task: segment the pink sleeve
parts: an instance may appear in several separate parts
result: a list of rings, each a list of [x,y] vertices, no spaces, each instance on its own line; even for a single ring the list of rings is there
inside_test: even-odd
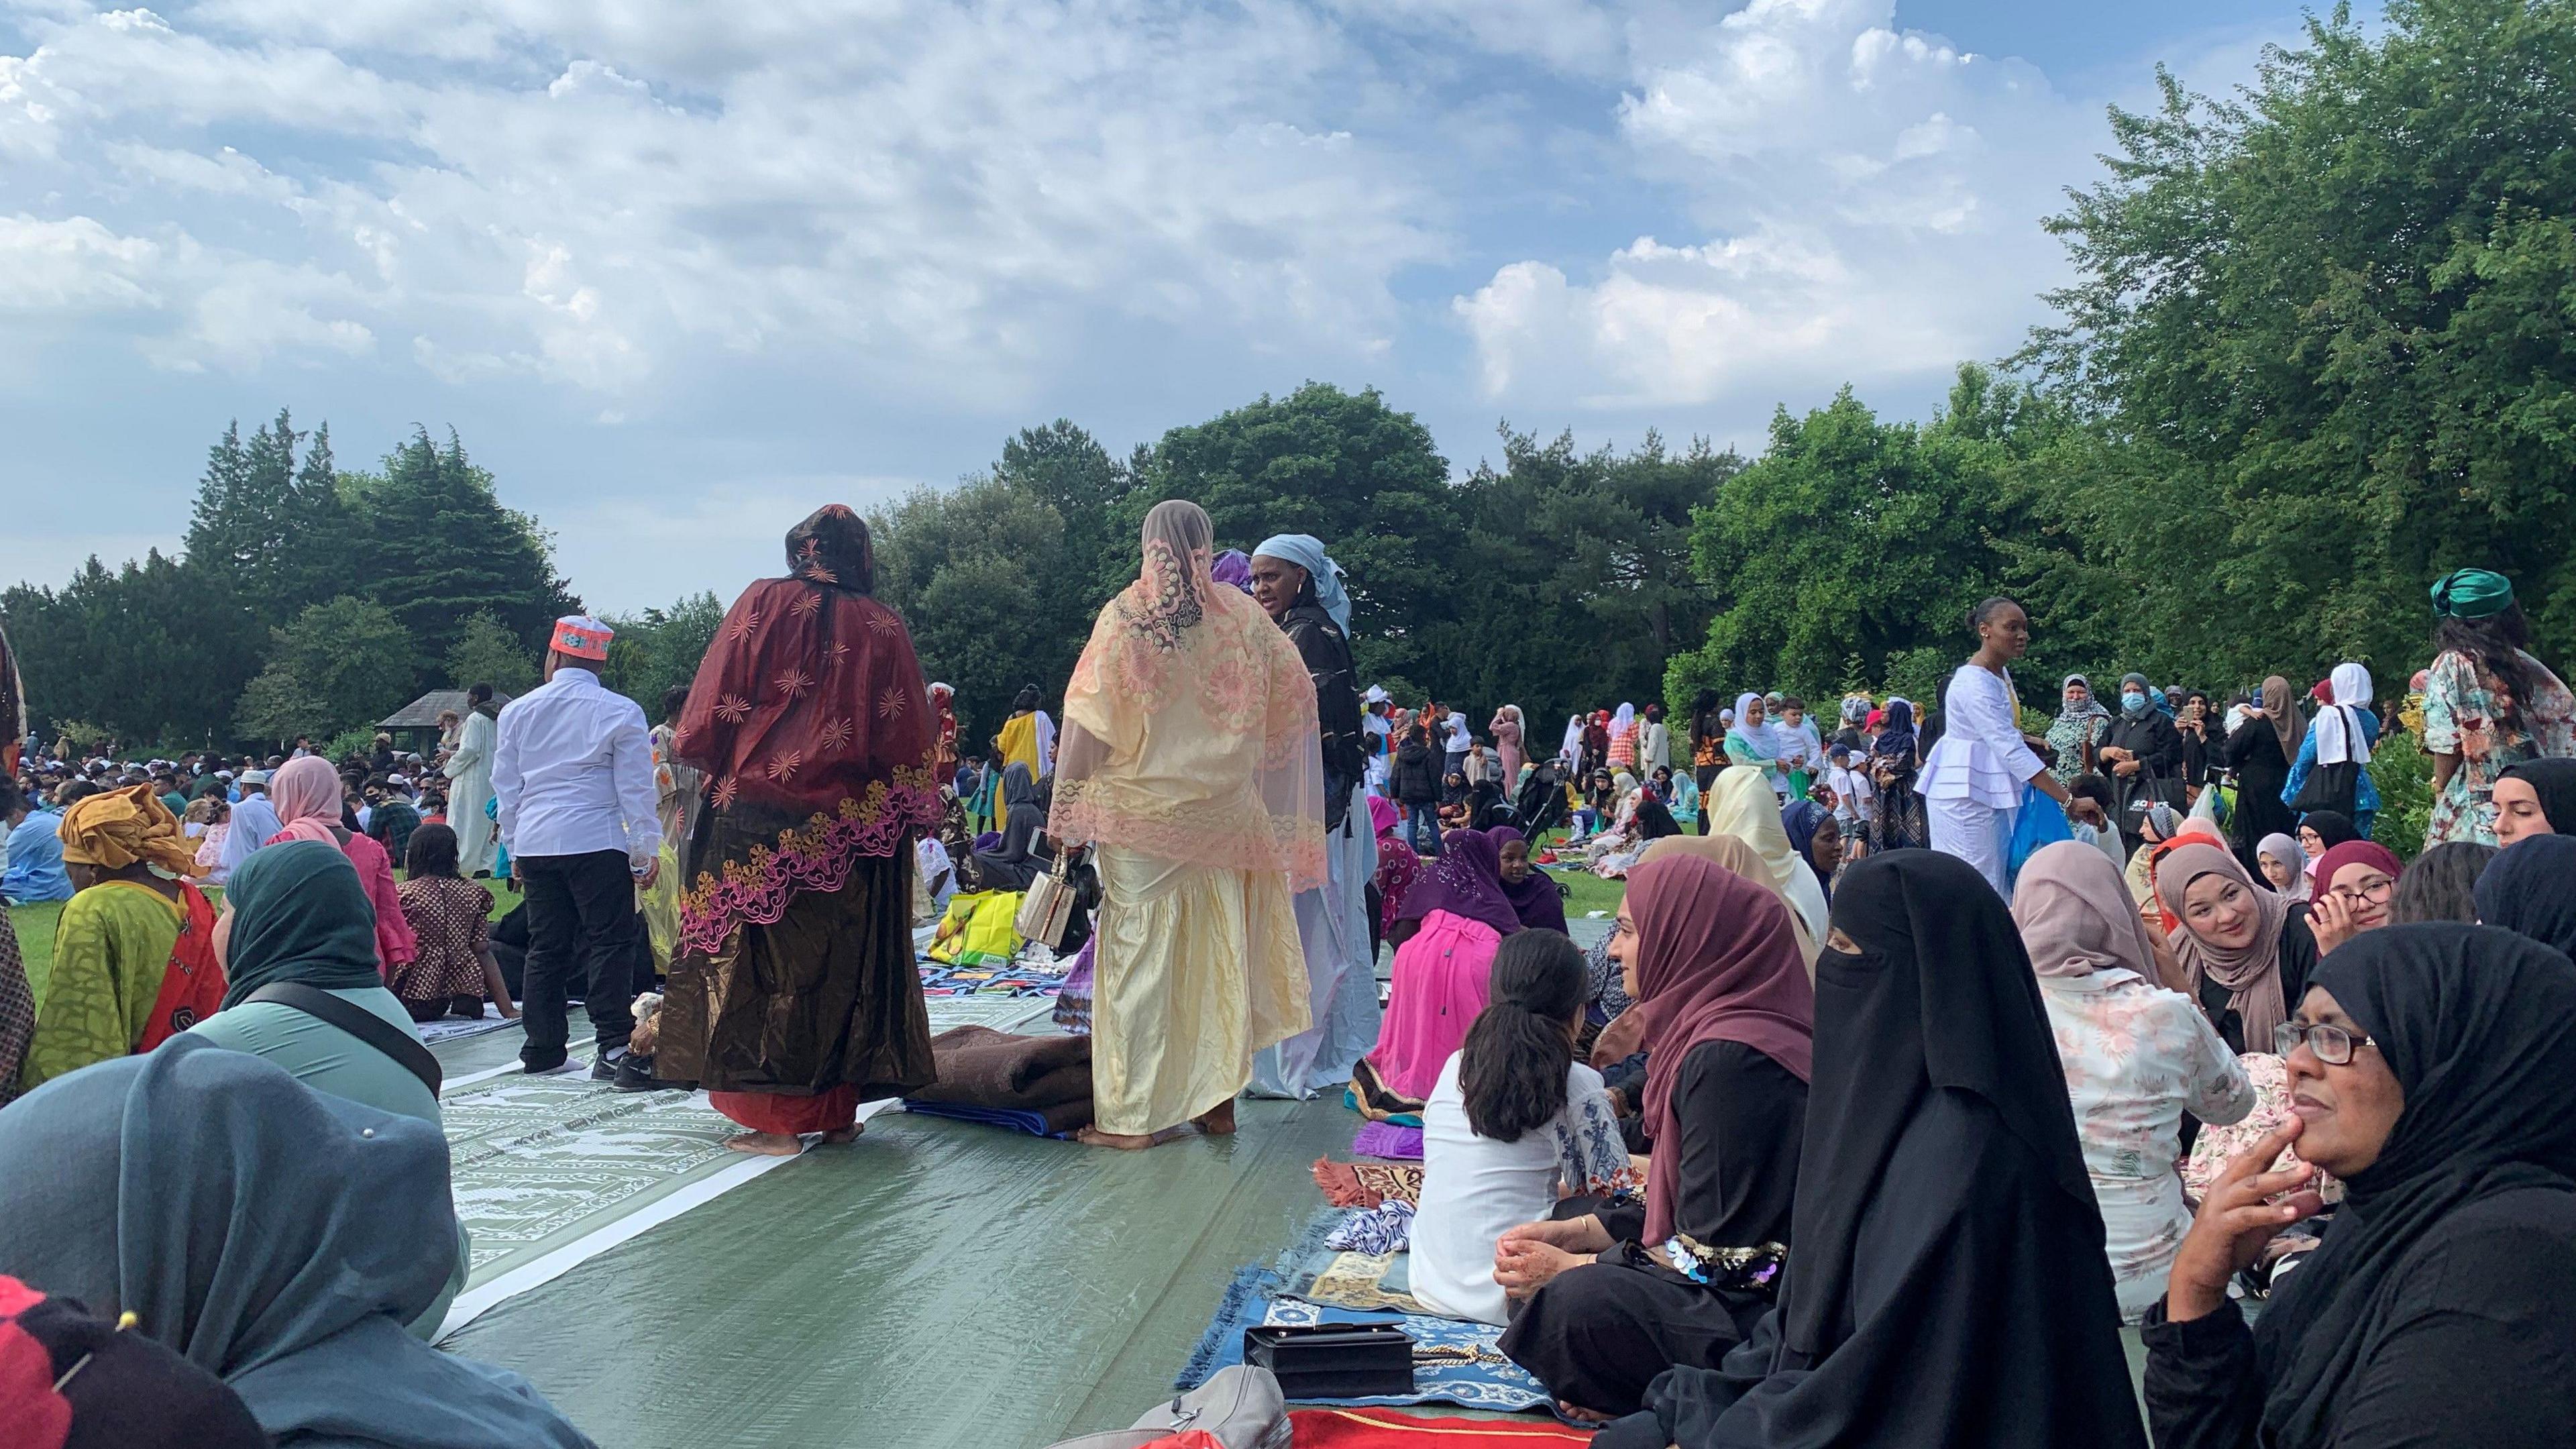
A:
[[[380,967],[387,972],[410,963],[417,957],[417,939],[404,912],[388,856],[382,845],[367,836],[352,836],[346,851],[357,869],[376,913],[376,939]]]

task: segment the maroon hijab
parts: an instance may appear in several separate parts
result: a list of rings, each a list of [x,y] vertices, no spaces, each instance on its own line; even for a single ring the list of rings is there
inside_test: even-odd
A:
[[[1638,1010],[1645,1012],[1643,1038],[1650,1053],[1642,1109],[1653,1142],[1645,1241],[1659,1244],[1674,1231],[1680,1131],[1671,1098],[1687,1054],[1702,1043],[1729,1039],[1754,1047],[1804,1082],[1811,1073],[1814,992],[1801,958],[1792,917],[1773,890],[1735,875],[1704,856],[1677,853],[1639,865],[1628,875],[1627,904],[1637,932]]]
[[[687,862],[690,879],[682,883],[682,945],[712,952],[737,923],[774,923],[799,890],[839,890],[855,858],[892,856],[906,847],[908,833],[937,828],[942,809],[933,769],[939,731],[908,631],[897,613],[870,596],[874,561],[866,523],[845,505],[831,504],[799,523],[786,539],[787,576],[754,582],[738,599],[703,657],[673,740],[677,760],[705,772],[719,828]]]

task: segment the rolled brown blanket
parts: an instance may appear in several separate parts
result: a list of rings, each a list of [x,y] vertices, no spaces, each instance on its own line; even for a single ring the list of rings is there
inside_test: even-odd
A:
[[[1078,1100],[1087,1114],[1091,1097],[1090,1038],[1062,1036],[1014,1036],[978,1026],[963,1026],[936,1035],[932,1042],[937,1082],[908,1094],[917,1100],[1040,1112]]]

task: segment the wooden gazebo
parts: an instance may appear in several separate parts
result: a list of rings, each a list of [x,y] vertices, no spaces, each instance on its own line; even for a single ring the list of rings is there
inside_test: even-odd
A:
[[[455,689],[431,690],[388,718],[377,722],[375,729],[392,735],[397,748],[427,753],[437,744],[440,714],[452,710],[461,717],[469,708],[465,691]],[[496,705],[506,705],[514,696],[496,689],[493,696]]]

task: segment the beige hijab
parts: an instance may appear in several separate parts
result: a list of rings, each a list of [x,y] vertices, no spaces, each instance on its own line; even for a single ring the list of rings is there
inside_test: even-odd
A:
[[[2078,842],[2066,841],[2046,846],[2031,856],[2016,881],[2011,910],[2039,977],[2080,977],[2111,969],[2126,970],[2151,983],[2187,992],[2190,982],[2170,978],[2148,932],[2119,873],[2098,850]]]
[[[1702,857],[1770,892],[1788,908],[1799,957],[1812,984],[1820,947],[1795,906],[1774,882],[1771,873],[1758,850],[1739,837],[1721,834],[1703,837],[1690,835],[1669,836],[1650,843],[1637,861],[1640,866],[1666,856],[1687,854]]]
[[[2194,841],[2171,849],[2156,871],[2156,889],[2166,910],[2180,922],[2170,939],[2182,964],[2191,971],[2195,982],[2204,975],[2230,991],[2229,1006],[2240,1014],[2247,1049],[2256,1050],[2272,1041],[2273,1028],[2289,1015],[2279,972],[2280,937],[2292,903],[2253,880],[2227,849]],[[2193,931],[2183,911],[2185,895],[2193,881],[2215,874],[2236,882],[2253,896],[2257,914],[2255,939],[2242,948],[2227,949],[2204,943]]]

